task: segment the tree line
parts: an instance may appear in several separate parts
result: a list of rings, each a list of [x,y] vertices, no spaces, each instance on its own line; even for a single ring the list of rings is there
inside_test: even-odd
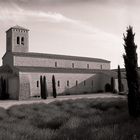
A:
[[[41,98],[43,99],[47,99],[48,95],[47,87],[46,76],[40,76],[40,84]],[[53,92],[53,97],[56,98],[57,97],[56,86],[55,77],[53,74],[52,79],[52,92],[53,90],[52,94]]]

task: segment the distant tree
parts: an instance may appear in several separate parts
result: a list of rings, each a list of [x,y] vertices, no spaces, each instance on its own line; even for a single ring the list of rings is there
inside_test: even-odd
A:
[[[48,96],[47,89],[46,76],[44,76],[43,79],[43,99],[47,99]]]
[[[118,64],[118,88],[119,92],[122,92],[122,82],[121,75],[120,66]]]
[[[138,71],[137,54],[136,52],[137,46],[134,42],[134,38],[135,34],[133,32],[133,28],[130,26],[129,26],[126,31],[126,37],[124,34],[124,44],[125,54],[123,56],[125,65],[126,73],[128,88],[128,102],[129,114],[134,117],[136,117],[140,116],[140,100],[139,83]]]
[[[2,76],[0,79],[0,99],[4,100],[9,98],[9,96],[8,92],[6,78],[5,80]]]
[[[43,79],[41,75],[40,77],[40,89],[41,97],[43,100]]]
[[[52,79],[52,86],[53,92],[53,96],[55,99],[57,95],[56,91],[56,87],[55,76],[53,74]]]
[[[115,86],[114,79],[115,78],[111,77],[111,92],[114,93],[115,91]]]
[[[0,99],[2,99],[3,87],[3,77],[1,77],[0,80]]]

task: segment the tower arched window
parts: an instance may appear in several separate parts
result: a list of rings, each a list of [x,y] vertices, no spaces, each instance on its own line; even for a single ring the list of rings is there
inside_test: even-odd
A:
[[[21,44],[24,45],[24,37],[22,37],[21,40]]]
[[[18,35],[17,40],[17,44],[20,44],[20,37]]]

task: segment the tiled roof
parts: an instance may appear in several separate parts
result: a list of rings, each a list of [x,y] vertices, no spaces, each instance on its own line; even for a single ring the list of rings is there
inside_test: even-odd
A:
[[[15,56],[30,57],[46,58],[53,59],[60,59],[71,60],[80,61],[84,61],[99,62],[110,63],[110,61],[103,59],[96,58],[84,57],[73,56],[65,55],[50,54],[39,53],[35,53],[31,52],[25,53],[13,52],[12,54]]]

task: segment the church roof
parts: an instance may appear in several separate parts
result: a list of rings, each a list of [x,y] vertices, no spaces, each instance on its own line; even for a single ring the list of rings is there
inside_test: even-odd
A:
[[[19,29],[29,31],[29,29],[27,29],[18,25],[14,26],[7,30],[6,32],[12,29]]]
[[[35,57],[42,58],[57,59],[62,59],[69,60],[82,61],[86,61],[97,62],[101,62],[110,63],[110,61],[103,59],[96,58],[84,57],[75,56],[63,55],[51,54],[37,53],[30,52],[26,53],[13,52],[12,54],[15,56],[28,57]]]

